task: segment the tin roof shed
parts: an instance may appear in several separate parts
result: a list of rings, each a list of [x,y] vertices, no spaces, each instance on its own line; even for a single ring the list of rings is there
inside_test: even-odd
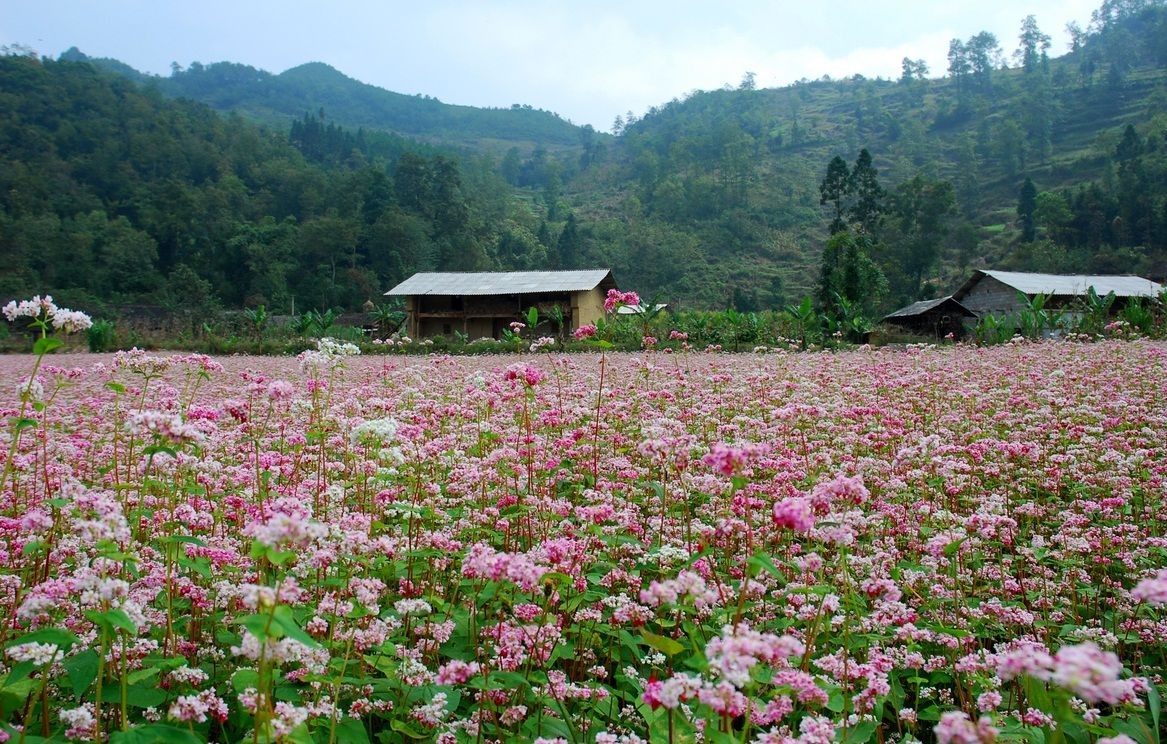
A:
[[[415,274],[384,294],[391,296],[419,296],[423,295],[474,296],[550,293],[587,291],[597,288],[604,290],[618,288],[609,269],[595,269],[591,270],[505,272],[423,272]]]
[[[1053,296],[1084,296],[1092,286],[1098,295],[1104,296],[1112,292],[1118,297],[1155,297],[1164,289],[1162,285],[1141,277],[1126,275],[1060,275],[990,270],[978,270],[952,297],[958,301],[970,293],[986,276],[1023,294],[1031,296],[1041,294]]]

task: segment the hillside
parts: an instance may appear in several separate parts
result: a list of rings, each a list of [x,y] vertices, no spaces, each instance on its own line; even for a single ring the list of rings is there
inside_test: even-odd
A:
[[[148,77],[113,59],[92,59],[74,48],[61,56],[62,61],[87,61],[144,84],[154,85],[167,96],[200,101],[221,112],[236,112],[254,120],[280,128],[307,112],[325,111],[326,116],[348,128],[384,131],[437,143],[489,150],[503,150],[515,144],[529,150],[536,142],[557,147],[578,145],[579,128],[549,112],[518,105],[505,109],[489,109],[447,104],[428,96],[411,96],[389,91],[351,79],[328,65],[313,61],[276,74],[232,62],[192,63],[187,69],[175,68],[169,77]]]
[[[88,303],[173,303],[193,279],[207,302],[275,309],[357,307],[412,271],[427,269],[531,269],[611,266],[622,285],[682,307],[776,308],[813,294],[825,305],[836,291],[870,316],[915,299],[949,291],[974,267],[1167,275],[1167,3],[1105,3],[1069,55],[1049,60],[1034,19],[1025,19],[1013,66],[1002,66],[1007,50],[987,33],[954,42],[948,71],[930,71],[908,59],[901,80],[823,79],[776,89],[735,88],[694,93],[622,122],[614,138],[532,109],[485,111],[385,92],[353,81],[325,65],[307,64],[276,76],[229,62],[176,71],[169,79],[144,76],[112,60],[0,58],[0,244],[5,257],[0,288],[6,297],[47,290]]]
[[[889,210],[878,238],[887,243],[885,272],[893,282],[885,301],[894,304],[916,298],[895,284],[897,241],[891,212],[897,187],[914,179],[952,185],[955,211],[937,237],[941,249],[926,273],[932,292],[948,288],[973,265],[1028,265],[1051,270],[1139,270],[1162,276],[1165,223],[1163,154],[1167,109],[1167,12],[1162,3],[1151,3],[1137,12],[1101,17],[1074,52],[1057,59],[1040,59],[1029,69],[992,67],[936,79],[908,73],[899,81],[862,79],[804,81],[784,89],[727,89],[697,93],[650,110],[643,118],[625,123],[611,164],[570,184],[569,192],[585,222],[597,222],[597,243],[612,240],[604,225],[623,224],[624,258],[653,254],[642,266],[656,285],[674,287],[687,266],[717,278],[723,302],[733,301],[735,293],[754,293],[758,305],[774,305],[809,293],[818,279],[818,251],[827,237],[828,210],[821,205],[820,184],[833,157],[852,163],[863,148],[870,152]],[[1018,193],[1028,177],[1050,206],[1062,206],[1069,214],[1046,215],[1038,235],[1059,244],[1064,260],[1036,259],[1017,249]],[[1093,229],[1091,235],[1073,235],[1059,219],[1072,221],[1079,190],[1094,183],[1106,193],[1082,209],[1102,210],[1112,221],[1143,223],[1142,235]],[[1133,126],[1141,163],[1122,188],[1117,150],[1127,126]],[[1136,206],[1118,194],[1136,180],[1146,186]],[[1137,256],[1122,252],[1138,245]]]

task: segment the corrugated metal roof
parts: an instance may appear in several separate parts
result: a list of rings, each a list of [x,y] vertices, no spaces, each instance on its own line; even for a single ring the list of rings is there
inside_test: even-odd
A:
[[[1156,297],[1163,289],[1162,285],[1141,277],[1125,275],[1062,275],[986,270],[979,270],[952,296],[958,300],[966,295],[982,276],[988,276],[1027,295],[1042,294],[1064,296],[1080,296],[1086,294],[1089,287],[1093,287],[1098,295],[1105,296],[1112,291],[1118,297]]]
[[[909,317],[920,315],[947,303],[951,304],[956,312],[962,313],[969,317],[976,317],[973,312],[959,303],[951,295],[939,298],[919,301],[896,311],[885,316],[885,319]]]
[[[587,270],[512,272],[418,272],[384,294],[397,296],[402,295],[495,295],[586,291],[600,286],[604,289],[617,287],[609,269]]]

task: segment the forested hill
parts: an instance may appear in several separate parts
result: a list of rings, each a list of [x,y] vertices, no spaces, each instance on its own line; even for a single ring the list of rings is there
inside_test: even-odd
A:
[[[114,59],[91,59],[74,47],[61,55],[61,61],[87,61],[143,83],[155,86],[166,95],[198,100],[222,112],[232,111],[268,124],[284,127],[289,118],[301,117],[306,112],[324,112],[327,117],[345,127],[391,132],[433,142],[496,150],[515,145],[529,151],[536,142],[548,146],[577,146],[580,138],[580,128],[550,112],[518,104],[506,109],[480,108],[448,104],[428,96],[401,94],[356,81],[324,63],[312,62],[275,74],[245,65],[222,61],[205,65],[196,62],[184,69],[176,65],[168,77],[147,76]]]
[[[623,239],[629,266],[640,265],[647,285],[685,289],[672,297],[705,292],[700,276],[714,276],[723,302],[750,308],[790,302],[819,288],[821,249],[835,213],[835,195],[823,191],[832,159],[841,158],[851,178],[863,149],[870,153],[879,210],[866,250],[887,283],[872,303],[884,308],[952,290],[972,266],[989,266],[1048,271],[1167,273],[1167,6],[1162,2],[1105,2],[1088,29],[1076,31],[1073,51],[1059,58],[1047,58],[1049,40],[1033,17],[1019,18],[1017,41],[982,33],[950,44],[948,70],[929,70],[918,60],[905,59],[900,80],[851,79],[806,81],[781,89],[756,89],[749,75],[736,87],[699,93],[667,103],[620,125],[616,159],[568,185],[581,217],[605,241]],[[837,193],[843,217],[860,206],[858,193]],[[1022,194],[1031,187],[1030,202],[1018,212]]]
[[[165,98],[155,89],[82,63],[12,55],[0,57],[0,297],[9,298],[50,291],[69,306],[97,310],[135,302],[174,308],[265,306],[272,312],[360,306],[416,270],[546,266],[550,259],[545,245],[554,244],[547,227],[528,203],[515,199],[492,160],[468,156],[457,160],[451,153],[381,133],[355,134],[307,115],[276,132],[233,115],[224,117],[202,104]],[[526,161],[520,171],[539,174],[538,162]]]
[[[912,300],[951,291],[972,267],[1167,276],[1167,0],[1106,0],[1064,57],[1048,58],[1049,41],[1034,18],[1019,19],[1017,44],[983,33],[952,42],[946,71],[906,58],[900,80],[810,80],[781,89],[757,89],[748,75],[736,86],[691,95],[617,122],[615,138],[574,127],[535,109],[493,113],[569,127],[570,137],[516,124],[512,141],[455,124],[448,107],[436,123],[414,109],[416,137],[390,133],[359,118],[369,113],[356,83],[321,65],[308,65],[278,76],[224,63],[148,79],[108,59],[97,63],[9,55],[0,62],[0,298],[52,291],[72,305],[215,302],[232,307],[266,305],[270,311],[359,306],[415,270],[613,267],[621,285],[679,306],[750,310],[786,305],[812,293],[825,308],[838,300],[871,316]],[[312,106],[261,107],[252,83],[272,92],[294,80]]]

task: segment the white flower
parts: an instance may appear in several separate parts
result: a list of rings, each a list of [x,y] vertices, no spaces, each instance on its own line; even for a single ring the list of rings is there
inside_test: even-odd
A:
[[[55,329],[70,333],[86,329],[92,326],[92,321],[86,313],[57,307],[51,296],[47,295],[42,298],[38,295],[29,300],[24,300],[19,302],[11,301],[1,311],[10,322],[22,317],[26,317],[47,322]]]
[[[401,616],[423,616],[432,613],[432,607],[427,601],[420,599],[403,599],[398,601],[394,604],[394,608]]]
[[[363,422],[352,430],[350,434],[350,441],[354,444],[364,443],[369,444],[387,444],[395,442],[398,424],[394,418],[383,418]]]
[[[15,662],[32,662],[37,666],[42,666],[50,663],[56,658],[60,651],[58,645],[33,642],[11,646],[6,652],[7,656]]]
[[[66,333],[71,333],[87,329],[92,326],[92,321],[89,315],[81,311],[77,311],[65,309],[57,309],[51,316],[51,322],[54,328],[62,331]]]

